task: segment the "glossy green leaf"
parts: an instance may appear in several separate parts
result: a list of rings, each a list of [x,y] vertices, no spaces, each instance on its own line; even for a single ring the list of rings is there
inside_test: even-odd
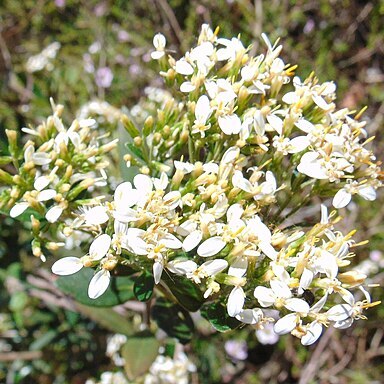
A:
[[[141,275],[137,276],[134,280],[134,287],[133,289],[135,296],[139,301],[144,302],[148,301],[151,297],[153,293],[154,285],[154,280],[153,275],[147,272],[143,272]]]
[[[160,297],[152,308],[152,316],[159,327],[163,330],[171,337],[177,338],[182,344],[187,344],[192,338],[194,330],[194,324],[192,319],[188,312],[180,306],[170,302]]]
[[[228,316],[226,308],[222,303],[210,303],[212,304],[207,304],[203,306],[201,310],[201,314],[204,318],[208,320],[215,329],[220,332],[226,332],[236,328],[241,324],[235,318]]]
[[[158,354],[159,343],[151,333],[147,332],[142,332],[130,336],[122,348],[121,353],[125,361],[124,368],[127,375],[130,380],[134,380],[148,371]]]
[[[165,282],[172,293],[178,301],[180,305],[189,311],[194,312],[200,308],[204,301],[203,295],[200,290],[198,286],[191,281],[181,276],[174,275],[170,276],[166,274],[163,274],[162,278]]]
[[[61,276],[57,279],[56,284],[60,290],[74,298],[77,301],[82,304],[95,307],[111,307],[125,302],[134,299],[135,297],[133,293],[133,282],[131,278],[126,276],[122,276],[112,277],[110,285],[106,292],[103,295],[96,299],[90,299],[88,296],[88,286],[90,281],[94,274],[94,271],[90,268],[83,268],[78,272],[69,276]]]

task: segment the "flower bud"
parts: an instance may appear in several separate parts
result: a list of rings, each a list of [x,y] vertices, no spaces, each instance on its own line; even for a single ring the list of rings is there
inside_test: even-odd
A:
[[[151,132],[153,128],[154,124],[154,120],[152,116],[148,116],[145,121],[144,123],[143,132],[144,136],[148,136]]]
[[[133,142],[136,147],[141,147],[143,143],[143,141],[141,137],[140,136],[136,136],[135,138],[134,136]]]
[[[135,126],[132,121],[127,115],[123,114],[121,117],[121,122],[122,122],[124,127],[128,133],[132,138],[140,135],[140,133],[138,129]]]

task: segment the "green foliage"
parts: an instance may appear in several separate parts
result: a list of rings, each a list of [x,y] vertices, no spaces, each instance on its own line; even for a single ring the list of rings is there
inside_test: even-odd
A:
[[[175,275],[170,276],[168,275],[164,275],[163,278],[167,285],[170,290],[177,300],[180,305],[189,311],[196,312],[200,307],[204,300],[203,296],[199,288],[189,280],[184,277]]]
[[[155,336],[148,332],[146,331],[131,335],[123,346],[121,352],[122,356],[125,360],[124,368],[127,375],[130,380],[134,380],[148,371],[151,365],[157,356],[158,355],[159,343]]]
[[[140,301],[145,302],[149,300],[152,296],[154,287],[154,280],[153,275],[145,271],[144,272],[135,278],[134,279],[134,285],[133,289],[135,297]]]
[[[80,303],[88,306],[97,307],[112,307],[124,303],[129,300],[134,299],[135,296],[133,292],[134,283],[130,277],[121,276],[111,279],[111,283],[106,293],[96,299],[90,299],[87,292],[90,280],[91,280],[94,273],[92,269],[88,268],[83,268],[75,274],[67,276],[60,276],[57,280],[56,284],[61,291],[70,296]]]
[[[160,328],[167,333],[168,336],[176,338],[183,344],[187,344],[192,338],[194,331],[194,324],[192,319],[188,312],[178,305],[161,298],[158,298],[152,309],[152,317]]]
[[[217,303],[208,304],[204,305],[201,310],[201,315],[210,322],[210,323],[217,331],[222,332],[227,332],[236,328],[240,325],[240,322],[235,319],[235,318],[228,316],[227,309],[223,304],[216,302]]]

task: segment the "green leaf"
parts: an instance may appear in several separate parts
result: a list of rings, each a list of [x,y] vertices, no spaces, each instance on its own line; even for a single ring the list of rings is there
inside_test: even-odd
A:
[[[133,282],[131,278],[123,276],[112,277],[110,285],[106,292],[103,295],[96,299],[90,299],[88,296],[88,289],[89,283],[95,272],[90,268],[83,268],[78,272],[69,276],[61,276],[57,279],[56,284],[61,291],[70,296],[80,303],[90,306],[97,307],[111,307],[135,298],[133,292]]]
[[[98,324],[112,332],[117,333],[123,334],[129,337],[132,333],[132,327],[131,323],[127,321],[127,319],[110,308],[102,308],[92,307],[80,304],[76,304],[77,310],[83,315],[91,319]]]
[[[158,354],[159,343],[151,333],[147,332],[142,332],[131,336],[123,346],[121,352],[122,356],[125,361],[124,368],[127,375],[130,380],[134,380],[148,371]]]
[[[144,157],[142,151],[132,143],[127,142],[126,145],[130,152],[137,158],[141,160],[144,160]]]
[[[194,312],[200,308],[204,301],[203,295],[200,290],[199,287],[189,280],[181,276],[174,275],[170,276],[166,274],[163,274],[162,277],[164,281],[167,285],[171,292],[175,297],[178,301],[180,305],[189,311]]]
[[[208,304],[204,305],[201,310],[201,314],[204,318],[208,320],[215,329],[220,332],[226,332],[236,328],[241,324],[235,318],[228,316],[226,308],[222,303],[216,302],[217,303]]]
[[[135,281],[133,290],[136,297],[139,301],[144,302],[148,301],[151,297],[153,293],[154,285],[154,280],[153,275],[147,272],[143,272],[141,275],[137,276],[134,280]]]
[[[152,316],[159,327],[163,330],[171,337],[175,337],[183,344],[187,344],[192,338],[194,330],[194,324],[192,319],[188,312],[180,306],[170,302],[160,297],[152,308]]]

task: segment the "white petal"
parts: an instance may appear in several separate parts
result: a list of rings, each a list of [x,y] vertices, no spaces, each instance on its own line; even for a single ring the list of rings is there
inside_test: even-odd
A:
[[[157,33],[153,38],[153,44],[156,49],[161,48],[159,49],[163,49],[165,47],[166,43],[166,39],[164,35],[160,33]]]
[[[212,276],[222,271],[228,267],[228,263],[226,260],[222,259],[217,259],[215,260],[211,260],[206,262],[202,264],[200,268],[204,269],[209,276]]]
[[[180,86],[180,91],[184,93],[186,93],[193,92],[196,88],[197,87],[190,82],[186,81],[187,82],[183,82]]]
[[[301,344],[306,346],[312,344],[317,341],[320,336],[321,336],[323,328],[322,325],[317,322],[312,322],[309,327],[308,326],[307,332],[301,339]]]
[[[227,311],[229,316],[233,317],[240,313],[242,311],[244,304],[245,299],[245,295],[243,289],[240,287],[235,287],[231,292],[228,298],[227,307]]]
[[[270,285],[273,292],[276,297],[283,298],[288,298],[292,297],[292,295],[291,291],[286,283],[283,282],[276,279],[274,279],[270,281]]]
[[[231,265],[228,271],[228,275],[233,276],[239,277],[239,278],[243,277],[247,270],[248,264],[248,259],[245,257],[238,257]]]
[[[131,207],[137,202],[139,198],[139,194],[137,190],[132,189],[132,186],[130,182],[125,182],[118,185],[118,186],[115,191],[114,196],[114,200],[116,205],[116,209],[120,210],[121,208],[124,212],[124,208]]]
[[[155,284],[158,284],[160,281],[163,269],[163,265],[161,262],[157,261],[155,261],[153,265],[153,272]]]
[[[139,174],[135,176],[133,181],[135,188],[139,190],[141,194],[144,193],[144,194],[148,193],[152,190],[153,186],[153,184],[151,179],[149,176],[141,174]]]
[[[44,190],[38,193],[37,200],[40,202],[42,202],[50,200],[54,198],[57,194],[57,192],[53,189],[46,189],[48,190]]]
[[[221,237],[217,236],[205,240],[197,249],[197,254],[202,257],[209,257],[215,255],[221,251],[226,245],[226,242],[223,241]]]
[[[64,275],[62,276],[74,274],[79,271],[83,266],[83,265],[80,259],[76,257],[66,257],[57,261],[53,264],[51,269],[54,274],[59,275]]]
[[[344,329],[349,328],[352,324],[354,320],[353,318],[347,318],[347,319],[339,321],[337,321],[334,323],[333,324],[334,327],[338,329]]]
[[[171,210],[176,209],[179,205],[180,207],[181,199],[181,195],[179,191],[172,191],[163,196],[163,202],[168,205],[169,210]]]
[[[325,170],[317,159],[319,155],[315,152],[310,151],[304,154],[301,159],[300,163],[297,167],[298,171],[310,177],[318,179],[327,179],[329,178]]]
[[[288,310],[300,313],[307,313],[309,310],[309,306],[307,302],[301,299],[297,298],[289,298],[291,299],[286,299],[285,304],[285,306]]]
[[[161,237],[160,243],[165,245],[167,248],[172,249],[178,249],[182,248],[182,243],[178,238],[173,235],[169,233],[162,238]]]
[[[267,115],[267,117],[266,118],[271,127],[280,135],[282,134],[283,128],[283,123],[282,119],[275,115]]]
[[[176,72],[182,75],[189,75],[193,74],[194,70],[191,64],[189,64],[186,60],[182,59],[181,59],[176,62],[175,69]]]
[[[258,245],[258,246],[264,254],[272,260],[275,260],[278,253],[269,242],[261,241]]]
[[[310,141],[308,137],[306,136],[299,136],[290,140],[290,144],[293,148],[288,151],[289,153],[294,154],[300,152],[304,150],[310,145]]]
[[[48,186],[50,182],[50,178],[46,176],[39,176],[34,182],[34,187],[37,191],[41,191]]]
[[[106,208],[102,206],[97,206],[90,209],[86,212],[84,216],[86,224],[89,225],[99,225],[104,223],[109,220],[109,217],[106,211]]]
[[[229,222],[233,220],[239,220],[244,212],[244,210],[241,205],[242,204],[233,204],[228,208],[226,216],[227,216],[228,223]]]
[[[13,218],[17,217],[26,211],[29,206],[30,205],[26,202],[20,202],[22,203],[18,203],[14,206],[12,208],[10,211],[10,216]]]
[[[253,186],[250,182],[250,181],[244,178],[242,172],[238,170],[236,170],[233,175],[232,178],[232,182],[233,186],[239,188],[244,191],[252,194]]]
[[[218,123],[221,129],[226,135],[237,134],[240,132],[241,128],[241,121],[239,117],[235,114],[231,115],[223,116],[218,117]]]
[[[258,323],[263,317],[263,313],[261,309],[257,308],[253,309],[246,309],[242,311],[237,315],[236,314],[236,319],[246,324],[253,324],[251,325]]]
[[[312,282],[314,276],[313,272],[312,272],[306,268],[304,268],[303,272],[300,278],[299,289],[299,291],[300,295],[303,291],[303,290],[308,288]]]
[[[192,232],[184,239],[183,243],[183,247],[184,251],[188,252],[195,248],[199,244],[202,239],[203,236],[201,231],[197,230]]]
[[[326,206],[322,204],[321,205],[321,219],[320,223],[323,224],[327,224],[329,222],[328,215],[328,210]]]
[[[376,190],[371,186],[363,186],[358,188],[358,194],[364,198],[366,200],[370,201],[374,201],[376,198]]]
[[[163,51],[155,51],[151,52],[151,58],[154,60],[158,60],[165,55],[165,52]]]
[[[106,270],[100,270],[93,276],[89,284],[88,291],[88,295],[91,299],[95,299],[101,296],[107,290],[110,283],[110,272]]]
[[[195,114],[196,118],[200,123],[205,124],[212,111],[210,107],[210,103],[208,98],[205,94],[198,99],[195,109]]]
[[[102,234],[95,239],[90,246],[89,253],[93,260],[99,260],[104,257],[107,253],[110,247],[111,243],[111,238],[110,236],[106,234]]]
[[[37,165],[45,165],[49,164],[52,160],[49,156],[49,154],[47,153],[39,152],[32,154],[32,161]]]
[[[343,188],[338,191],[334,197],[332,203],[335,208],[342,208],[348,205],[351,200],[352,195]]]
[[[329,104],[324,100],[324,98],[319,95],[313,94],[312,97],[313,100],[316,105],[320,108],[326,111],[330,109],[332,105],[332,104],[333,103]]]
[[[308,121],[304,119],[299,119],[295,124],[295,126],[304,132],[308,133],[312,132],[315,128],[313,124]]]
[[[330,321],[341,321],[345,320],[350,317],[351,317],[353,310],[353,308],[348,304],[338,304],[331,308],[326,312],[327,316]]]
[[[254,292],[254,296],[259,302],[262,307],[267,307],[272,306],[275,302],[276,298],[272,290],[272,289],[261,286],[259,286],[255,288]]]
[[[240,149],[237,147],[230,147],[223,155],[221,162],[223,164],[227,164],[232,162],[238,158],[240,154]]]
[[[297,323],[297,315],[293,313],[294,314],[289,314],[278,320],[274,326],[274,331],[279,335],[281,335],[286,334],[290,332],[296,327]]]
[[[197,269],[197,265],[194,261],[190,260],[176,260],[169,262],[167,265],[167,269],[176,274],[179,274],[183,275],[188,273],[192,273]]]
[[[63,211],[63,208],[59,206],[52,206],[47,212],[45,216],[48,222],[53,223],[54,223],[58,220],[61,215]]]
[[[310,311],[313,312],[317,313],[322,309],[326,302],[328,297],[328,294],[327,294],[324,296],[316,303],[310,308]]]
[[[297,92],[288,92],[282,97],[282,101],[287,104],[292,104],[297,103],[300,99],[300,97],[295,93]]]
[[[129,247],[133,252],[134,253],[138,255],[147,255],[148,253],[148,248],[147,244],[144,240],[139,237],[130,237],[129,234],[130,229],[128,229],[128,245]]]

